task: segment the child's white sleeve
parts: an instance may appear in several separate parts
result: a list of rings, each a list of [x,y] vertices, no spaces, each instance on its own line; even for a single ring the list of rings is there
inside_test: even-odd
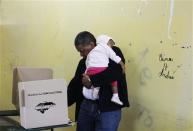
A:
[[[118,63],[122,60],[121,59],[118,55],[117,57],[116,53],[111,49],[113,48],[110,48],[107,44],[106,48],[107,52],[109,58],[115,62]]]

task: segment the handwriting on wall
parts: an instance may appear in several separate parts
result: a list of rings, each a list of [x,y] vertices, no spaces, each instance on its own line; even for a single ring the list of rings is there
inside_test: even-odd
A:
[[[172,75],[168,65],[168,62],[173,62],[173,58],[169,57],[166,57],[165,54],[161,54],[163,53],[159,54],[159,61],[164,63],[163,64],[161,71],[159,73],[159,77],[169,79],[174,79],[174,76]]]

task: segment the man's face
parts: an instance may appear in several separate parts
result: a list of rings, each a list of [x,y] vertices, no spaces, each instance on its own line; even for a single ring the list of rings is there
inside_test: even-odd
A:
[[[80,52],[80,56],[86,58],[89,53],[95,46],[96,45],[92,42],[89,44],[81,44],[77,46],[76,47],[77,51]]]

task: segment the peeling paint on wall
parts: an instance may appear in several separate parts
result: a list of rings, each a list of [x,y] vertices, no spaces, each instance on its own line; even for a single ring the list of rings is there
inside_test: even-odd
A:
[[[174,0],[170,0],[170,12],[168,24],[168,39],[172,40],[170,39],[172,39],[171,34],[171,30],[172,22],[174,11]]]
[[[138,14],[141,15],[142,15],[142,11],[144,6],[147,6],[148,3],[147,0],[141,0],[140,6],[137,11]]]

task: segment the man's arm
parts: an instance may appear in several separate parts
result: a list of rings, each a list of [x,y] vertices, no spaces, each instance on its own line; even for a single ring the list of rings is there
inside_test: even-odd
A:
[[[76,102],[78,98],[78,94],[79,92],[78,91],[79,87],[78,83],[80,83],[75,79],[77,78],[73,78],[70,82],[67,89],[67,94],[68,100],[67,98],[68,102],[68,106],[70,106]]]
[[[84,72],[85,68],[85,60],[83,59],[81,60],[80,61],[77,67],[74,78],[71,80],[68,86],[67,91],[68,102],[68,106],[70,106],[76,102],[80,101],[82,98],[82,86],[83,86],[81,81],[82,77],[82,73]]]
[[[117,69],[121,67],[119,66],[111,66],[111,62],[117,65],[117,64],[111,61],[108,68],[104,71],[95,75],[91,76],[90,75],[90,79],[91,81],[93,86],[98,87],[98,86],[100,87],[104,87],[102,86],[107,85],[114,81],[118,80],[120,79],[122,74],[121,69]]]

